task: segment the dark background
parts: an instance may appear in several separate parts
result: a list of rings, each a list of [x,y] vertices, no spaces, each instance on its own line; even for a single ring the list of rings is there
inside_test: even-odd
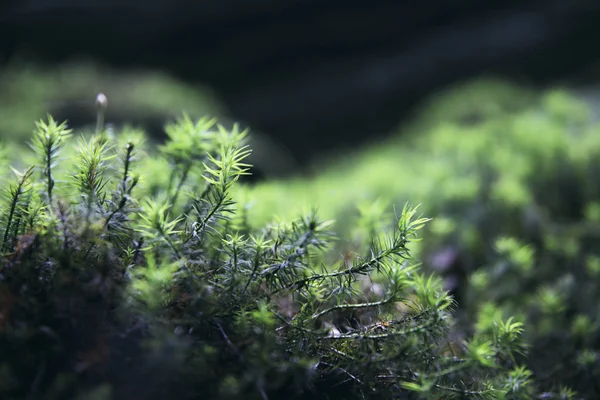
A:
[[[302,162],[328,151],[356,145],[388,133],[425,97],[449,84],[480,75],[498,75],[529,84],[546,85],[566,82],[583,84],[596,79],[595,66],[600,53],[600,2],[592,0],[425,0],[421,1],[381,0],[145,0],[13,0],[0,5],[0,58],[6,62],[16,55],[42,65],[51,65],[83,54],[118,68],[141,67],[164,70],[190,83],[200,82],[211,86],[224,102],[233,118],[277,138]]]

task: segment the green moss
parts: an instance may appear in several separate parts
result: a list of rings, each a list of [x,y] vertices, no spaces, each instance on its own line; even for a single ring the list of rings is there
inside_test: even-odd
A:
[[[576,337],[571,336],[570,326],[575,323],[571,313],[576,312],[596,324],[599,316],[593,306],[598,300],[596,264],[598,236],[596,201],[600,193],[597,162],[600,151],[599,125],[592,119],[589,107],[567,91],[557,90],[536,94],[508,86],[495,97],[488,90],[478,105],[476,84],[457,90],[424,109],[416,121],[403,127],[400,137],[370,148],[360,155],[328,165],[321,165],[318,177],[309,180],[300,178],[241,188],[253,204],[248,216],[254,221],[266,221],[277,215],[284,217],[317,203],[322,214],[340,222],[344,233],[354,204],[382,197],[394,205],[408,200],[424,204],[422,209],[436,221],[425,229],[423,239],[414,249],[426,268],[438,268],[432,260],[448,246],[459,257],[445,274],[459,285],[455,290],[460,299],[459,310],[472,324],[482,305],[492,301],[504,310],[503,316],[518,315],[525,317],[526,336],[538,355],[548,351],[557,357],[551,361],[531,362],[540,383],[549,390],[571,385],[579,393],[596,396],[592,377],[547,371],[545,365],[569,364],[575,362],[572,353],[551,351],[544,346],[559,338],[560,346],[578,346]],[[286,199],[280,202],[262,201],[270,198]],[[585,342],[597,340],[594,332]],[[471,109],[479,117],[468,118]]]
[[[165,128],[169,141],[157,148],[145,147],[140,131],[128,129],[111,134],[103,131],[74,140],[68,127],[51,119],[36,124],[30,159],[16,146],[4,155],[32,165],[7,177],[0,217],[0,229],[3,234],[0,279],[1,312],[0,353],[2,377],[19,377],[12,386],[0,385],[1,398],[29,396],[47,398],[129,398],[133,394],[142,398],[392,398],[419,395],[426,398],[502,397],[516,393],[523,397],[535,389],[522,365],[521,325],[494,315],[487,329],[465,337],[463,344],[451,337],[455,305],[439,276],[423,270],[410,251],[428,221],[409,205],[393,210],[386,201],[359,202],[344,224],[354,236],[354,246],[340,256],[334,221],[323,219],[313,210],[285,219],[257,225],[246,216],[247,205],[235,202],[238,179],[249,172],[247,131],[227,130],[211,119],[193,120],[185,116]]]
[[[230,396],[250,392],[259,398],[264,390],[273,396],[329,394],[336,387],[339,398],[402,396],[418,393],[418,398],[534,398],[539,395],[567,398],[597,398],[598,345],[598,220],[600,129],[586,105],[564,90],[538,93],[493,81],[480,81],[447,93],[425,106],[419,118],[399,128],[399,136],[357,154],[315,166],[315,177],[273,181],[252,185],[226,179],[245,173],[244,132],[223,130],[210,119],[181,118],[166,129],[170,142],[155,150],[140,132],[127,127],[113,136],[83,138],[80,146],[64,145],[59,168],[53,172],[58,202],[47,203],[48,176],[37,170],[22,182],[27,196],[14,200],[18,229],[5,212],[2,226],[9,237],[7,260],[26,244],[24,226],[35,226],[44,241],[30,267],[37,280],[52,249],[51,265],[67,266],[74,261],[59,251],[67,242],[77,265],[85,254],[94,254],[93,269],[128,277],[125,283],[114,284],[126,321],[133,316],[145,321],[151,354],[177,370],[177,384],[191,397],[204,387],[214,396]],[[2,156],[20,170],[39,162],[39,157],[7,144]],[[22,364],[5,364],[3,375],[10,376],[17,367],[31,375],[38,360],[30,359]],[[7,210],[18,188],[19,177],[6,176]],[[397,247],[415,217],[419,236]],[[427,224],[403,204],[421,204],[419,211],[434,218]],[[123,179],[129,141],[138,152]],[[49,282],[63,282],[64,276],[50,271]],[[65,289],[59,291],[43,294],[57,300]],[[9,339],[19,343],[31,343],[16,334]],[[451,288],[457,304],[445,292]]]

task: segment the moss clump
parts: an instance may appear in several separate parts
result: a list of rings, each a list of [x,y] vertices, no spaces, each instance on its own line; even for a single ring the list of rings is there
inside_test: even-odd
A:
[[[112,136],[103,131],[74,140],[67,126],[50,118],[37,124],[29,155],[13,147],[4,156],[19,154],[13,176],[6,176],[0,224],[2,243],[0,278],[0,397],[8,399],[25,398],[142,398],[326,398],[531,398],[537,390],[523,360],[522,323],[485,314],[474,334],[457,337],[453,332],[453,300],[444,289],[442,279],[422,270],[410,251],[427,219],[417,216],[417,208],[406,205],[393,218],[382,204],[364,205],[354,220],[355,233],[361,238],[351,252],[339,254],[333,222],[321,219],[315,211],[289,219],[255,225],[248,217],[248,204],[233,197],[238,178],[249,172],[246,132],[225,129],[212,120],[183,118],[165,128],[169,140],[157,150],[145,146],[143,132],[124,130]]]
[[[478,103],[471,100],[472,87],[464,99],[460,90],[449,95],[447,101],[428,108],[418,120],[406,127],[402,137],[372,148],[361,155],[324,168],[319,176],[311,181],[300,179],[239,188],[254,204],[248,216],[258,223],[273,213],[286,217],[311,204],[318,204],[322,215],[344,223],[344,246],[351,249],[360,237],[353,230],[354,222],[345,216],[354,212],[357,203],[378,200],[381,205],[409,201],[423,202],[423,211],[435,219],[423,229],[423,241],[412,248],[415,256],[422,260],[425,269],[438,271],[445,276],[446,286],[455,296],[461,329],[468,335],[480,327],[480,321],[494,316],[515,317],[524,322],[526,343],[531,347],[527,363],[536,381],[544,390],[559,392],[566,386],[584,398],[597,398],[600,394],[597,381],[600,376],[598,329],[600,321],[596,305],[600,299],[598,281],[599,205],[598,161],[600,154],[600,127],[591,108],[571,93],[559,89],[536,94],[513,92],[515,108],[507,100],[506,92]],[[292,193],[282,208],[268,200]],[[450,117],[434,119],[434,115]]]

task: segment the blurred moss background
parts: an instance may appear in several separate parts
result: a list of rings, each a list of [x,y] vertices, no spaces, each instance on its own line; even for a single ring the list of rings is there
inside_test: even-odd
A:
[[[185,113],[194,119],[207,115],[217,117],[222,124],[229,127],[234,123],[226,109],[212,91],[204,86],[185,83],[159,71],[151,70],[116,70],[91,61],[81,60],[64,63],[53,69],[39,67],[35,64],[16,60],[0,73],[0,137],[2,141],[22,141],[29,138],[34,127],[33,122],[51,114],[56,120],[67,120],[70,126],[77,131],[91,130],[95,127],[97,115],[95,100],[97,93],[103,93],[108,97],[109,103],[105,117],[107,126],[117,129],[127,125],[142,129],[157,142],[165,140],[164,125]],[[252,139],[253,154],[252,160],[256,167],[256,176],[280,176],[293,170],[296,166],[295,160],[276,139],[261,132],[253,132]]]
[[[80,61],[67,64],[55,69],[41,68],[29,63],[13,62],[0,76],[0,133],[3,139],[9,139],[27,137],[32,129],[30,121],[39,119],[50,113],[59,118],[63,116],[71,121],[71,125],[82,126],[95,124],[96,113],[94,102],[97,93],[102,92],[108,96],[110,103],[107,113],[107,122],[118,123],[126,122],[142,124],[151,129],[152,134],[156,129],[150,124],[179,115],[184,111],[196,117],[206,114],[222,116],[222,111],[216,99],[205,88],[184,85],[164,74],[156,72],[139,71],[118,72],[91,62]],[[158,127],[162,129],[162,121]]]

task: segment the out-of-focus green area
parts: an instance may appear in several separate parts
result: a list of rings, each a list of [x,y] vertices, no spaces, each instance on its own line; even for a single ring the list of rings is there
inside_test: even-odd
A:
[[[205,115],[223,116],[222,107],[214,95],[206,87],[196,87],[182,83],[165,74],[152,71],[136,71],[120,72],[89,62],[73,62],[54,69],[48,69],[21,62],[14,62],[0,74],[0,134],[2,139],[12,139],[29,138],[33,128],[31,122],[45,117],[47,113],[63,115],[70,120],[76,119],[80,126],[94,126],[96,119],[95,96],[102,91],[110,100],[106,116],[108,122],[116,121],[142,125],[149,120],[165,121],[185,112],[196,118]]]
[[[231,126],[233,122],[224,106],[210,89],[204,86],[185,83],[166,74],[154,71],[135,70],[119,71],[92,62],[74,61],[52,69],[44,68],[28,63],[14,61],[0,75],[0,139],[22,143],[30,137],[35,126],[30,122],[45,118],[48,113],[60,120],[66,120],[77,132],[94,130],[98,113],[94,101],[98,93],[104,93],[108,99],[108,105],[104,117],[106,123],[117,128],[126,125],[144,129],[151,139],[159,141],[165,140],[164,125],[185,113],[194,119],[206,116],[216,117],[226,126]],[[255,131],[250,139],[254,151],[251,160],[256,166],[256,173],[265,176],[279,176],[296,168],[296,162],[274,136]]]
[[[540,119],[530,121],[531,126],[515,131],[512,126],[542,111],[534,111],[545,103],[549,107],[572,107],[578,115],[585,111],[574,106],[560,93],[551,93],[542,98],[532,91],[499,80],[480,80],[458,86],[440,94],[425,104],[416,118],[400,127],[394,138],[347,155],[338,155],[334,161],[328,160],[315,167],[315,177],[268,182],[244,189],[247,195],[257,199],[253,204],[251,215],[260,223],[275,216],[288,217],[297,213],[298,208],[316,206],[325,217],[333,217],[353,210],[358,201],[386,198],[398,204],[406,201],[421,202],[431,211],[434,205],[449,200],[441,192],[455,198],[470,198],[478,189],[477,175],[481,172],[476,157],[487,157],[491,160],[502,145],[526,136],[535,141],[538,135],[542,141],[549,136],[541,132],[553,121]],[[507,155],[516,158],[528,158],[527,154],[517,152]],[[435,192],[439,194],[433,198],[429,197]],[[285,196],[286,202],[277,201]]]

